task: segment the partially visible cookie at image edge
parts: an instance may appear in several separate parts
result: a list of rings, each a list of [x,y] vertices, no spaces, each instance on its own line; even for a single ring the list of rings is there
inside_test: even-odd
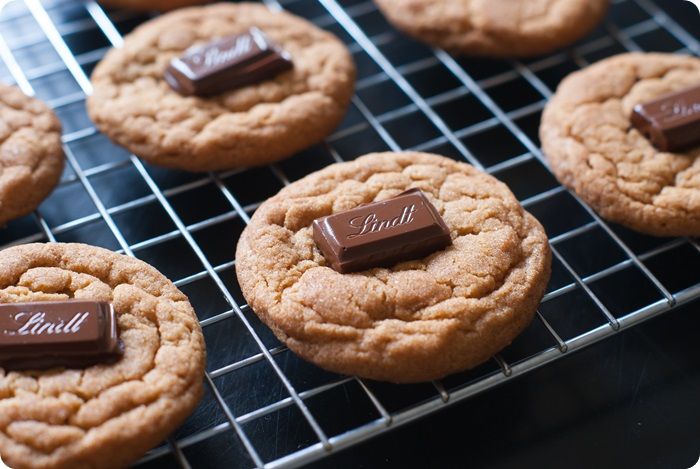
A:
[[[584,36],[602,20],[608,8],[609,0],[388,0],[376,0],[377,4],[390,21],[398,28],[418,39],[457,54],[498,57],[525,57],[548,53],[572,43]]]
[[[700,146],[679,152],[660,152],[632,123],[630,117],[635,106],[700,83],[700,59],[680,54],[630,53],[605,59],[565,78],[544,111],[540,131],[543,149],[558,179],[572,189],[605,218],[644,233],[660,236],[700,236]]]
[[[119,337],[123,344],[123,356],[117,363],[99,364],[82,369],[57,368],[41,371],[8,371],[0,367],[0,452],[5,463],[14,468],[71,468],[82,467],[123,468],[134,462],[148,450],[161,442],[187,418],[200,399],[203,389],[205,350],[201,329],[187,297],[157,270],[141,261],[98,248],[80,244],[51,244],[25,244],[0,251],[0,303],[16,303],[58,301],[77,299],[112,302],[117,315]]]
[[[521,207],[506,185],[466,164],[435,155],[420,153],[385,153],[368,155],[348,163],[334,164],[289,185],[259,207],[241,237],[237,247],[236,270],[242,292],[253,310],[293,352],[327,370],[393,382],[416,382],[435,379],[476,366],[507,346],[530,322],[543,295],[550,275],[551,252],[543,227]],[[438,210],[451,233],[453,245],[423,258],[350,274],[342,274],[332,269],[313,241],[312,222],[318,218],[358,207],[362,204],[390,198],[414,187],[422,190]]]
[[[16,87],[0,84],[0,227],[11,220],[30,214],[52,191],[59,181],[64,165],[64,156],[61,139],[61,125],[55,114],[46,104],[35,98],[27,96]]]
[[[321,141],[341,122],[354,91],[355,69],[350,53],[337,38],[302,19],[284,12],[274,12],[263,5],[251,3],[222,3],[209,6],[183,9],[162,16],[142,25],[125,38],[124,47],[109,52],[93,72],[94,93],[88,100],[88,113],[102,132],[140,157],[156,165],[193,171],[205,171],[266,164],[286,158]],[[179,57],[188,49],[228,35],[240,34],[254,26],[292,55],[293,69],[270,79],[209,97],[186,97],[173,90],[163,77],[172,59]]]

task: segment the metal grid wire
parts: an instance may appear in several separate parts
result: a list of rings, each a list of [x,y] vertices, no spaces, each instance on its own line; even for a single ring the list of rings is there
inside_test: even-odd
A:
[[[59,188],[33,215],[16,221],[0,232],[0,246],[39,241],[87,242],[140,258],[167,274],[190,298],[203,325],[209,358],[204,399],[191,418],[168,441],[145,456],[139,467],[295,467],[332,453],[502,383],[700,296],[700,245],[694,239],[662,239],[643,236],[605,222],[552,177],[540,152],[537,131],[541,111],[555,86],[566,74],[601,58],[628,50],[655,50],[699,54],[700,43],[652,0],[616,0],[606,23],[572,49],[530,61],[497,61],[455,58],[404,37],[389,26],[370,0],[264,0],[270,8],[290,10],[337,34],[351,49],[359,69],[357,92],[346,120],[323,144],[270,167],[195,175],[154,168],[110,143],[90,123],[83,105],[92,88],[88,73],[110,47],[121,47],[123,35],[149,17],[121,11],[108,13],[92,0],[13,0],[0,15],[0,78],[48,102],[62,118],[68,165]],[[277,341],[246,305],[235,279],[233,251],[238,236],[259,204],[286,184],[333,162],[348,160],[370,151],[402,149],[428,150],[471,163],[508,183],[525,207],[540,219],[549,233],[554,255],[553,276],[534,323],[509,348],[479,368],[432,383],[400,386],[335,375],[301,361]]]

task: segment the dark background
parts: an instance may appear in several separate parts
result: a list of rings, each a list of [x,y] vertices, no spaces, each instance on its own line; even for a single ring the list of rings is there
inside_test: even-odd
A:
[[[697,334],[700,329],[700,303],[695,302],[629,330],[490,391],[424,419],[330,457],[312,467],[321,468],[428,467],[510,468],[548,467],[586,468],[691,468],[700,458],[700,351]]]

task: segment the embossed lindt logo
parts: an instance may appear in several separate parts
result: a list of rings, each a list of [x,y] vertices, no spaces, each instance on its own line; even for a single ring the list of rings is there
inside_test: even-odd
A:
[[[365,216],[356,217],[349,220],[349,225],[354,228],[359,230],[349,234],[346,238],[352,239],[372,233],[376,233],[399,226],[409,224],[415,219],[414,214],[417,210],[416,204],[404,207],[401,214],[391,219],[383,220],[379,220],[375,213],[371,213]]]
[[[29,335],[36,336],[42,335],[69,334],[77,334],[85,323],[90,313],[88,312],[81,312],[77,313],[67,322],[61,319],[54,322],[46,320],[46,313],[42,312],[29,313],[27,312],[19,312],[14,315],[13,319],[21,326],[16,330],[4,330],[3,334],[10,336],[25,336]]]
[[[216,67],[234,61],[243,56],[251,52],[253,44],[253,37],[244,35],[237,38],[230,48],[221,49],[217,46],[207,49],[200,54],[194,56],[191,60],[197,65],[203,65],[207,67]]]
[[[688,102],[684,100],[680,100],[666,103],[661,106],[661,110],[668,119],[683,118],[700,113],[700,102]]]

